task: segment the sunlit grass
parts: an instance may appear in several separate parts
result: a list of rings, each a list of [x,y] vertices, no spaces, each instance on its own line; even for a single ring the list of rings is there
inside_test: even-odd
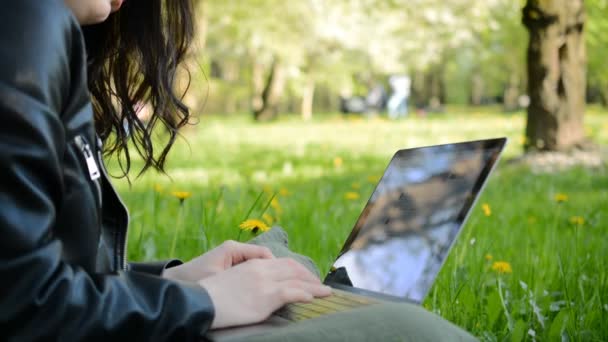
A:
[[[412,117],[399,121],[328,116],[305,123],[293,118],[266,124],[253,124],[244,116],[222,119],[215,117],[203,118],[198,126],[188,128],[170,156],[168,171],[171,178],[150,173],[134,181],[130,189],[123,180],[116,183],[131,211],[131,227],[129,237],[129,257],[136,260],[167,258],[173,253],[180,258],[189,259],[229,238],[245,240],[253,234],[238,227],[245,219],[256,219],[267,224],[280,224],[289,233],[291,249],[313,257],[324,274],[331,264],[393,153],[403,148],[507,135],[511,139],[500,165],[492,176],[424,306],[470,331],[484,340],[562,340],[566,335],[572,340],[608,340],[608,302],[608,250],[607,235],[608,179],[605,167],[593,170],[576,168],[553,174],[532,173],[525,166],[509,165],[508,160],[521,154],[525,119],[522,113],[503,115],[490,110],[462,111],[455,109],[450,115],[439,114],[428,117]],[[608,145],[608,115],[593,107],[586,119],[587,131],[599,144]]]

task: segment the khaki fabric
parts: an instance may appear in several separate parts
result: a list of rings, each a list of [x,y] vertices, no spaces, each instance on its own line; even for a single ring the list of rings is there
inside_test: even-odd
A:
[[[270,249],[274,256],[279,258],[284,257],[288,257],[294,259],[309,269],[314,274],[320,277],[320,273],[316,265],[310,258],[303,255],[292,252],[288,247],[288,234],[279,226],[273,226],[271,230],[259,235],[246,243],[264,246]]]
[[[380,304],[376,304],[299,322],[256,335],[233,339],[229,341],[266,341],[270,342],[281,341],[346,341],[350,342],[365,341],[470,341],[477,341],[477,339],[464,330],[417,305],[406,303],[397,303],[385,302]],[[272,230],[256,237],[250,243],[266,246],[278,257],[291,257],[298,261],[315,273],[320,273],[310,258],[288,251],[288,237],[284,230],[275,226]]]

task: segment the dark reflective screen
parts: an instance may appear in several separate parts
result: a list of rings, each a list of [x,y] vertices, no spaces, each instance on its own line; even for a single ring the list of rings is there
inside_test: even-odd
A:
[[[367,204],[326,280],[421,302],[432,285],[467,214],[505,143],[505,139],[488,140],[402,150],[395,154]]]

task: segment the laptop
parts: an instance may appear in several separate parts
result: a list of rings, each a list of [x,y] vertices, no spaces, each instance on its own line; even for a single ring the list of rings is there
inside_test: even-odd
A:
[[[259,324],[212,331],[207,337],[218,340],[261,333],[267,330],[352,309],[385,301],[396,301],[420,304],[426,297],[458,236],[461,229],[492,171],[496,165],[508,139],[500,138],[421,147],[400,150],[395,153],[323,282],[333,288],[331,296],[323,298],[317,298],[311,303],[296,303],[287,305],[276,312],[267,320]]]

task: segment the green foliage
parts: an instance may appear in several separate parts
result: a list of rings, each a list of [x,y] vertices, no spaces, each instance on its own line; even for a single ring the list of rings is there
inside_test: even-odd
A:
[[[553,173],[537,173],[508,161],[521,154],[525,118],[523,112],[511,115],[485,114],[453,108],[445,115],[424,118],[412,117],[400,121],[370,120],[333,116],[307,123],[291,119],[263,125],[252,125],[246,118],[237,116],[224,120],[210,118],[186,131],[170,156],[168,173],[171,178],[150,173],[128,185],[122,181],[116,183],[131,211],[129,254],[131,260],[161,259],[170,256],[172,238],[177,235],[176,255],[186,260],[226,240],[239,237],[238,226],[247,215],[282,225],[289,232],[291,249],[314,258],[323,273],[327,271],[394,151],[402,148],[504,135],[510,138],[505,155],[489,183],[423,306],[452,321],[485,341],[562,340],[608,340],[608,284],[606,240],[608,218],[604,206],[608,202],[606,166],[600,169],[575,168]],[[608,115],[595,110],[587,116],[587,125],[594,140],[604,145],[608,144]],[[497,261],[508,262],[513,272],[499,273],[492,268]],[[189,192],[193,195],[182,203],[171,192],[176,190]],[[492,209],[488,217],[481,208],[485,203]],[[567,195],[567,200],[557,203],[557,194]],[[496,109],[483,108],[486,113]]]
[[[472,78],[481,78],[484,99],[502,97],[508,85],[522,95],[526,90],[526,68],[525,57],[528,40],[528,34],[521,22],[521,10],[525,1],[499,0],[486,1],[478,0],[402,0],[384,1],[376,0],[354,1],[340,0],[324,1],[314,0],[292,1],[264,0],[247,1],[229,0],[211,0],[202,2],[199,19],[206,29],[199,33],[206,46],[199,54],[202,66],[213,60],[220,64],[237,65],[237,77],[231,84],[240,94],[251,93],[252,79],[251,69],[254,64],[262,64],[268,69],[274,59],[281,59],[287,74],[288,97],[284,102],[297,101],[310,81],[324,85],[316,90],[328,92],[334,97],[354,92],[353,76],[383,80],[389,73],[408,72],[428,72],[439,65],[442,70],[449,103],[467,103],[471,96]],[[590,86],[608,95],[608,70],[605,66],[608,25],[605,19],[608,14],[608,2],[604,0],[591,0],[585,2],[587,14],[588,75]],[[249,103],[233,96],[231,91],[216,91],[219,96],[208,98],[212,109],[249,110]],[[237,105],[222,107],[226,101]]]

